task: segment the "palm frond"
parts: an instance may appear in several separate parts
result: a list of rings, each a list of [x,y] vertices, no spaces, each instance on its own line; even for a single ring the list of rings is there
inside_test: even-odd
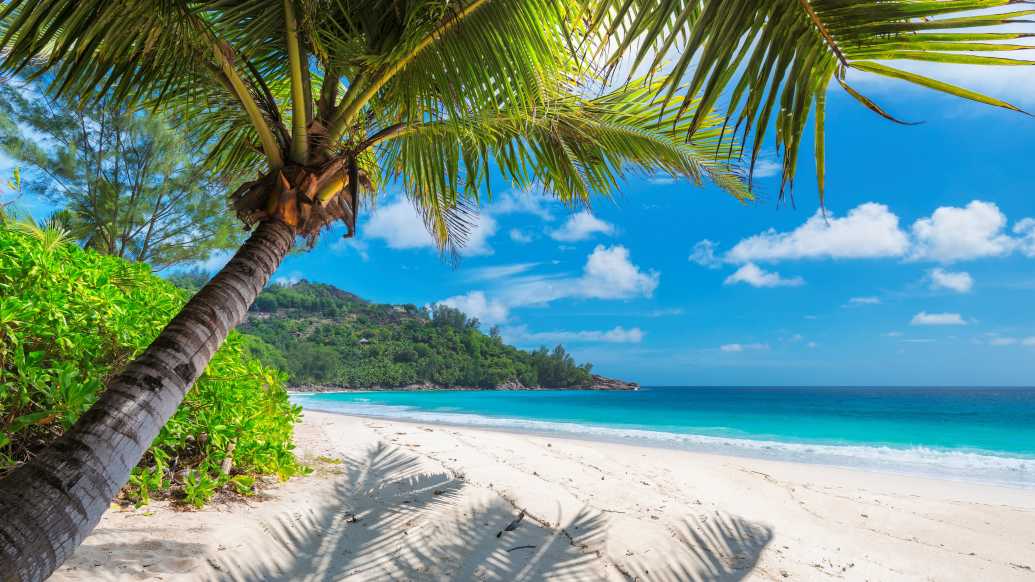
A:
[[[932,61],[965,65],[1031,65],[1035,62],[980,54],[1014,51],[1031,47],[1002,43],[1029,35],[1013,32],[966,34],[964,28],[1013,24],[1035,12],[1028,10],[976,15],[970,11],[1016,4],[1010,0],[899,0],[880,2],[865,0],[606,0],[584,3],[597,35],[618,50],[611,51],[609,63],[615,68],[626,55],[632,55],[633,68],[662,69],[667,59],[675,55],[663,96],[666,102],[691,118],[690,133],[703,124],[705,114],[722,99],[728,99],[727,115],[744,140],[752,139],[750,160],[752,169],[768,132],[774,129],[777,148],[783,152],[783,185],[792,184],[805,125],[813,108],[822,116],[822,97],[835,77],[849,94],[874,111],[891,118],[881,107],[845,83],[848,68],[884,75],[990,105],[1020,110],[1009,103],[887,65],[892,60]],[[823,118],[817,117],[816,155],[821,195],[823,187]],[[688,110],[696,98],[703,106]]]
[[[410,197],[433,218],[431,231],[444,246],[453,232],[446,213],[469,201],[479,203],[484,195],[491,196],[493,167],[512,185],[521,188],[539,188],[570,206],[588,205],[593,195],[612,196],[631,171],[643,174],[663,173],[700,184],[708,179],[740,200],[752,199],[741,172],[725,153],[738,147],[722,129],[723,118],[710,114],[688,143],[686,137],[690,119],[681,119],[650,99],[665,82],[664,78],[652,82],[640,81],[596,98],[584,98],[566,88],[541,88],[540,99],[531,104],[513,103],[494,111],[472,112],[456,118],[444,113],[438,119],[415,123],[393,132],[385,132],[379,147],[384,166],[401,180]]]

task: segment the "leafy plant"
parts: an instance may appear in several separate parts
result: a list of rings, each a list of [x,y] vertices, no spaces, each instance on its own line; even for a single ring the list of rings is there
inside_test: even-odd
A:
[[[45,227],[9,221],[0,222],[0,474],[8,471],[64,432],[94,403],[108,379],[144,348],[183,304],[186,294],[151,274],[148,267],[79,248]],[[186,495],[188,486],[175,476],[186,470],[194,477],[188,502],[195,504],[211,497],[211,483],[241,491],[250,490],[252,475],[267,474],[285,478],[301,470],[293,454],[292,430],[301,410],[288,402],[281,373],[264,365],[247,353],[248,340],[233,333],[134,471],[126,495],[139,505],[182,486]],[[230,475],[221,475],[220,467],[233,443]]]
[[[183,484],[183,490],[185,497],[185,502],[198,508],[203,507],[209,500],[215,492],[220,482],[216,479],[212,478],[206,470],[192,470],[188,472]]]

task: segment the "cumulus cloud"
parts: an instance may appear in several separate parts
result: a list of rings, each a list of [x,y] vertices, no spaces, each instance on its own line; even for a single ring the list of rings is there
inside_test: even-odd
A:
[[[516,228],[511,228],[508,233],[510,239],[514,242],[521,244],[526,244],[532,242],[533,236],[521,230]]]
[[[994,203],[974,200],[965,207],[939,207],[930,217],[917,220],[911,228],[915,243],[909,258],[916,260],[928,260],[945,263],[988,257],[1003,256],[1013,251],[1018,243],[1004,232],[1008,219]]]
[[[620,244],[609,247],[597,245],[587,260],[578,286],[580,294],[587,297],[606,298],[626,298],[639,296],[650,297],[660,282],[660,274],[653,270],[645,272],[631,262],[628,249]]]
[[[772,229],[764,233],[742,240],[726,254],[726,261],[738,263],[800,259],[825,259],[897,257],[905,254],[909,246],[908,236],[899,227],[899,219],[884,204],[866,203],[854,208],[844,218],[824,217],[819,211],[794,231],[782,233]]]
[[[1035,257],[1035,219],[1031,218],[1026,218],[1017,222],[1012,230],[1018,237],[1018,251],[1028,257]]]
[[[438,303],[460,310],[470,317],[477,318],[480,322],[488,324],[500,323],[506,320],[509,314],[509,308],[500,301],[488,298],[483,291],[473,291],[466,294],[454,296],[441,301]]]
[[[759,343],[731,343],[722,345],[719,349],[724,352],[736,353],[755,350],[769,350],[769,344]]]
[[[723,262],[716,252],[718,245],[711,240],[705,239],[695,244],[689,257],[688,260],[701,266],[714,269],[720,267]]]
[[[534,332],[529,331],[526,326],[505,327],[502,331],[503,336],[509,343],[524,344],[590,343],[640,343],[647,334],[637,327],[627,329],[621,326],[617,326],[609,330],[601,331],[594,330],[574,331],[562,330],[556,331]]]
[[[973,279],[969,273],[965,272],[956,272],[948,271],[942,268],[935,268],[929,271],[930,284],[932,289],[937,290],[945,289],[958,293],[966,293],[972,290],[973,286]]]
[[[911,325],[936,326],[944,326],[967,325],[959,313],[929,313],[922,311],[914,316],[911,321]]]
[[[740,283],[747,284],[757,288],[770,287],[792,287],[804,285],[804,280],[800,277],[784,278],[778,273],[765,271],[753,263],[747,263],[725,279],[724,284],[729,285]]]
[[[582,211],[573,215],[562,225],[548,234],[555,240],[565,242],[574,242],[588,239],[597,233],[609,236],[614,234],[616,228],[611,224],[599,219],[588,211]]]
[[[580,275],[560,274],[525,274],[539,263],[502,265],[474,270],[470,276],[477,280],[492,281],[496,283],[490,300],[483,290],[445,299],[441,303],[455,307],[484,322],[491,323],[505,320],[513,307],[543,305],[566,298],[605,299],[627,299],[652,296],[660,281],[660,272],[642,269],[631,261],[628,249],[620,245],[610,246],[598,245],[588,257]]]
[[[411,202],[403,198],[377,207],[363,228],[364,238],[382,239],[389,248],[400,250],[424,248],[435,248],[436,244]],[[462,256],[490,255],[494,252],[487,242],[497,231],[497,221],[490,214],[481,214],[477,218],[466,239],[465,245],[458,250]]]
[[[1008,337],[994,337],[989,340],[989,345],[997,347],[1009,346],[1017,344],[1018,340],[1016,338]]]
[[[743,264],[796,260],[897,258],[909,261],[925,261],[945,264],[988,257],[1001,257],[1016,252],[1035,258],[1035,218],[1019,219],[1009,231],[1007,218],[994,203],[975,200],[963,207],[938,207],[930,216],[917,219],[907,231],[900,226],[900,219],[885,205],[871,202],[859,205],[842,218],[826,217],[818,212],[794,230],[782,232],[772,229],[743,239],[721,256],[714,241],[703,240],[694,245],[689,261],[714,269],[725,263]],[[962,275],[949,285],[961,286]]]

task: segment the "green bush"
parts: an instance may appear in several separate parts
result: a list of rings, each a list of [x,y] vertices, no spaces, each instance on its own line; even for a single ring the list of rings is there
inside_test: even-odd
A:
[[[93,403],[109,378],[143,350],[184,303],[187,295],[151,273],[149,267],[89,251],[62,240],[60,231],[0,221],[0,473],[8,471],[61,434]],[[127,493],[137,503],[145,503],[153,496],[175,493],[194,505],[204,504],[219,487],[246,493],[253,481],[249,476],[263,474],[285,478],[302,470],[293,455],[292,432],[301,410],[288,402],[281,373],[264,365],[248,353],[248,340],[233,332],[133,473]],[[229,450],[233,453],[231,475],[223,474],[220,467]]]

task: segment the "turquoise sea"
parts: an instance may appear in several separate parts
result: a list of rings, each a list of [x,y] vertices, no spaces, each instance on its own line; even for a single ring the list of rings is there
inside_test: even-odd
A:
[[[720,453],[834,465],[1035,488],[1035,388],[813,388],[656,387],[627,392],[553,391],[513,391],[359,392],[292,395],[293,400],[304,408],[368,416],[558,434]]]

